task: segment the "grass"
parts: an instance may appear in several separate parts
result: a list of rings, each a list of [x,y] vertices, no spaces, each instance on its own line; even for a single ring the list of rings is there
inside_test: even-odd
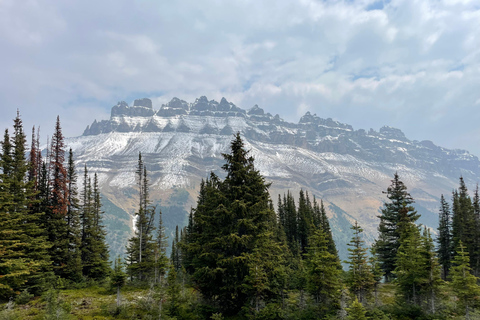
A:
[[[122,308],[118,309],[116,306],[116,294],[110,290],[100,286],[93,286],[87,288],[62,290],[58,291],[48,291],[41,297],[35,297],[25,304],[15,304],[11,302],[0,304],[0,320],[11,320],[18,319],[22,320],[73,319],[91,320],[114,319],[122,319],[141,318],[142,310],[138,310],[138,306],[142,305],[141,301],[147,299],[150,290],[131,287],[122,288]]]

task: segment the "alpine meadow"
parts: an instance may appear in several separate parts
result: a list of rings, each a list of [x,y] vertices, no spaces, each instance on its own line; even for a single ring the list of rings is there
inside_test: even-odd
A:
[[[340,258],[331,214],[327,211],[324,200],[308,190],[290,191],[271,197],[271,184],[260,171],[240,131],[229,135],[228,152],[222,154],[223,162],[219,170],[213,170],[200,181],[196,201],[187,215],[185,225],[177,225],[174,229],[166,228],[161,205],[154,203],[151,196],[159,184],[152,184],[148,168],[151,155],[139,153],[133,170],[135,194],[124,194],[136,202],[131,235],[121,253],[113,256],[107,240],[109,231],[117,225],[106,226],[105,216],[113,214],[105,210],[99,175],[85,164],[79,179],[74,152],[67,147],[58,117],[50,143],[42,149],[38,133],[33,127],[30,148],[18,111],[11,132],[7,128],[1,145],[0,208],[0,294],[3,302],[0,319],[385,319],[476,319],[479,315],[480,231],[480,198],[478,188],[470,195],[463,177],[459,176],[459,187],[450,195],[439,197],[437,226],[433,229],[420,224],[421,215],[415,207],[415,200],[398,172],[394,172],[384,191],[385,199],[376,219],[378,234],[374,241],[366,241],[362,221],[351,219],[345,259]]]

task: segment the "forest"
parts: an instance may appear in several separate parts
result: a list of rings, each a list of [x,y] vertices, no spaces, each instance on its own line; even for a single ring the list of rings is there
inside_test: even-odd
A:
[[[462,177],[459,178],[459,187],[448,196],[441,195],[438,230],[430,230],[417,223],[419,216],[414,207],[414,200],[396,172],[385,192],[386,200],[378,217],[378,237],[369,248],[364,241],[360,224],[353,221],[348,260],[340,261],[323,201],[302,190],[297,196],[289,192],[271,200],[269,184],[255,167],[254,160],[246,149],[239,132],[234,136],[222,167],[226,175],[223,180],[213,173],[202,181],[196,205],[191,210],[186,228],[177,227],[172,244],[168,243],[161,212],[151,203],[147,164],[139,153],[136,175],[138,205],[135,215],[135,232],[128,242],[124,256],[109,258],[98,177],[90,174],[86,166],[80,184],[72,151],[66,149],[59,118],[46,153],[40,150],[39,133],[33,127],[30,148],[18,111],[11,134],[6,128],[0,153],[0,319],[356,319],[480,319],[480,286],[480,201],[478,185],[471,197]],[[171,254],[167,257],[167,249],[171,244]]]

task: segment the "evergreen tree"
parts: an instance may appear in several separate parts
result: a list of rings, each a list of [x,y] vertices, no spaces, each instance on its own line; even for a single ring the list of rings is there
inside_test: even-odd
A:
[[[478,278],[471,274],[471,270],[469,260],[469,255],[460,239],[453,263],[454,265],[450,271],[452,289],[458,300],[461,308],[465,309],[465,318],[469,319],[470,310],[474,304],[478,299],[480,295],[480,289],[477,283],[478,282]]]
[[[120,256],[118,256],[114,264],[114,268],[113,272],[111,276],[111,282],[112,286],[116,288],[117,294],[117,307],[120,307],[121,303],[121,297],[120,292],[121,288],[125,285],[126,281],[126,275],[123,269],[123,264],[121,260]]]
[[[471,199],[468,193],[468,190],[462,177],[460,177],[460,185],[458,191],[453,192],[452,219],[452,227],[453,247],[458,248],[460,240],[462,242],[468,252],[470,257],[475,256],[474,250],[475,248],[475,221],[474,210]]]
[[[255,256],[255,250],[266,250],[258,241],[274,236],[271,231],[275,228],[275,214],[271,209],[268,189],[269,185],[254,167],[254,158],[249,156],[238,133],[231,144],[231,153],[223,155],[227,163],[222,167],[228,174],[223,182],[215,174],[211,173],[210,178],[206,180],[201,190],[193,218],[193,233],[186,237],[190,239],[187,247],[188,255],[192,256],[190,270],[194,284],[208,301],[218,306],[228,314],[236,314],[240,309],[248,304],[251,296],[252,278],[252,261],[256,261]],[[262,252],[265,261],[271,256]],[[269,290],[273,295],[275,291],[270,283]],[[262,263],[268,264],[267,260]]]
[[[375,245],[373,245],[370,250],[370,256],[369,261],[370,269],[372,273],[373,277],[373,289],[375,300],[375,305],[379,304],[378,303],[378,287],[383,277],[383,272],[381,268],[381,266],[376,253],[376,249]]]
[[[2,151],[0,159],[0,166],[1,170],[0,179],[0,297],[4,298],[8,298],[14,295],[17,290],[26,283],[27,279],[31,272],[22,252],[17,249],[20,242],[19,238],[24,235],[19,228],[21,224],[21,217],[10,211],[14,204],[13,195],[10,191],[10,184],[12,160],[11,156],[12,148],[8,131],[9,130],[5,130],[4,139],[2,143]]]
[[[81,235],[81,229],[79,211],[80,206],[78,196],[77,179],[77,175],[73,157],[72,149],[69,149],[67,175],[68,185],[68,200],[66,220],[67,226],[67,233],[69,249],[69,254],[65,269],[66,269],[65,273],[66,277],[74,281],[80,281],[82,277],[81,243],[82,238]]]
[[[420,293],[424,279],[424,269],[425,265],[424,258],[420,249],[422,244],[421,235],[416,225],[410,221],[405,215],[402,224],[402,231],[399,243],[400,245],[397,253],[394,273],[396,277],[395,282],[398,295],[404,303],[412,304],[418,306],[421,304],[421,297]]]
[[[360,303],[356,297],[350,308],[347,309],[348,317],[347,315],[347,320],[366,320],[368,319],[366,315],[367,312],[363,306],[361,302]]]
[[[102,220],[103,212],[101,209],[101,198],[98,183],[98,176],[94,173],[94,182],[92,187],[91,179],[88,175],[87,167],[85,167],[83,187],[82,198],[83,198],[82,211],[80,217],[82,223],[81,240],[81,253],[83,265],[82,272],[85,277],[98,280],[103,279],[109,274],[109,256],[108,247],[105,240],[106,232],[104,228]]]
[[[336,245],[333,239],[333,235],[332,232],[326,212],[324,205],[323,200],[320,201],[320,206],[317,210],[319,211],[320,222],[322,229],[323,229],[327,239],[328,243],[328,249],[330,253],[338,257],[338,252],[336,248]]]
[[[66,278],[68,271],[65,263],[69,258],[69,241],[67,233],[67,227],[66,218],[68,207],[68,188],[67,171],[64,165],[65,160],[64,137],[61,129],[59,117],[57,117],[55,132],[52,138],[51,144],[49,168],[52,176],[50,182],[51,191],[50,192],[50,207],[46,214],[46,223],[48,239],[52,246],[50,250],[50,254],[52,259],[53,269],[56,275]]]
[[[434,243],[429,230],[425,227],[422,239],[422,243],[421,252],[423,256],[424,268],[423,267],[424,277],[421,293],[426,301],[427,309],[431,314],[435,314],[437,301],[439,298],[440,287],[444,284],[441,278],[441,271],[435,251]]]
[[[350,265],[347,278],[347,282],[351,291],[356,297],[360,303],[364,303],[372,291],[374,284],[374,276],[368,263],[367,254],[367,248],[363,248],[364,242],[361,238],[361,234],[363,230],[358,224],[355,220],[355,224],[350,228],[355,232],[349,244],[350,248],[348,248],[349,254],[349,260],[345,261]]]
[[[182,263],[180,258],[181,254],[180,253],[181,249],[179,243],[180,243],[179,230],[178,226],[177,224],[175,231],[175,235],[173,241],[172,239],[172,243],[171,258],[170,259],[172,263],[173,268],[178,272],[181,268],[182,267]]]
[[[479,188],[477,183],[472,202],[474,215],[474,233],[473,237],[474,239],[472,252],[471,261],[473,272],[474,275],[478,277],[480,274],[480,201]]]
[[[106,278],[108,276],[110,268],[109,263],[109,250],[106,241],[106,232],[103,223],[103,216],[104,212],[102,210],[101,197],[98,182],[98,177],[96,173],[94,174],[93,193],[93,210],[92,214],[93,218],[92,234],[91,236],[93,240],[92,243],[93,245],[91,250],[92,256],[90,263],[89,273],[85,276],[98,280]]]
[[[340,292],[341,285],[339,277],[341,272],[340,264],[336,256],[329,252],[328,247],[328,240],[324,231],[320,228],[314,232],[309,241],[310,246],[307,251],[306,259],[307,267],[307,289],[313,296],[321,314],[324,314],[329,311],[335,310],[339,308]]]
[[[441,205],[440,209],[439,218],[438,236],[437,241],[439,246],[438,247],[438,252],[437,250],[439,261],[442,267],[442,278],[446,280],[448,276],[452,258],[453,255],[451,227],[451,217],[450,208],[443,195],[441,195],[441,199],[440,201]]]
[[[157,230],[156,242],[155,253],[155,283],[160,283],[161,285],[168,266],[169,260],[166,252],[168,244],[167,241],[167,237],[164,225],[163,224],[162,213],[160,209],[159,214],[159,220]]]
[[[147,171],[142,160],[140,153],[136,172],[139,191],[139,208],[136,214],[136,235],[130,239],[127,248],[127,272],[131,278],[143,282],[154,278],[156,269],[155,256],[156,244],[153,238],[154,224],[155,208],[150,206],[149,195],[149,183],[147,175]]]
[[[415,222],[419,216],[412,205],[414,201],[408,192],[406,187],[396,172],[391,184],[387,189],[386,193],[389,201],[385,203],[380,216],[380,223],[378,228],[379,236],[376,242],[376,250],[385,278],[387,282],[392,280],[395,267],[397,253],[400,246],[400,238],[401,232],[400,223],[402,212],[406,217],[409,222]]]
[[[300,190],[299,198],[299,202],[297,214],[297,235],[301,253],[306,253],[308,245],[308,239],[311,234],[312,227],[313,223],[313,216],[312,209],[309,205],[307,200],[308,192],[307,197],[303,191],[304,190]]]

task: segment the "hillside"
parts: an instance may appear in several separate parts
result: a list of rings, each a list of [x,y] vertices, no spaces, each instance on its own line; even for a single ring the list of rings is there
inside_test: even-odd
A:
[[[290,189],[296,196],[301,188],[313,195],[325,201],[341,257],[345,259],[346,243],[350,239],[349,226],[356,218],[363,227],[370,242],[375,236],[378,222],[376,217],[384,201],[383,193],[397,171],[416,201],[416,208],[422,215],[420,222],[435,229],[438,222],[437,214],[440,194],[445,194],[448,199],[452,189],[457,188],[459,176],[463,176],[471,189],[480,177],[480,163],[476,157],[463,150],[449,150],[436,145],[429,141],[411,141],[398,129],[385,126],[378,131],[361,129],[355,130],[349,125],[307,113],[296,123],[285,122],[279,115],[271,115],[257,106],[245,111],[223,98],[219,103],[201,96],[192,103],[175,98],[156,111],[149,99],[136,99],[132,107],[122,101],[112,107],[110,120],[93,121],[81,137],[68,138],[66,144],[74,150],[80,172],[85,163],[91,172],[98,172],[107,215],[106,222],[111,246],[115,253],[120,253],[131,231],[132,219],[137,203],[135,184],[135,166],[140,151],[148,169],[153,203],[161,207],[167,227],[171,232],[176,224],[185,225],[187,213],[195,203],[200,181],[213,171],[222,177],[223,153],[227,151],[234,132],[240,132],[255,161],[256,167],[271,184],[270,191],[274,204],[278,196]]]

